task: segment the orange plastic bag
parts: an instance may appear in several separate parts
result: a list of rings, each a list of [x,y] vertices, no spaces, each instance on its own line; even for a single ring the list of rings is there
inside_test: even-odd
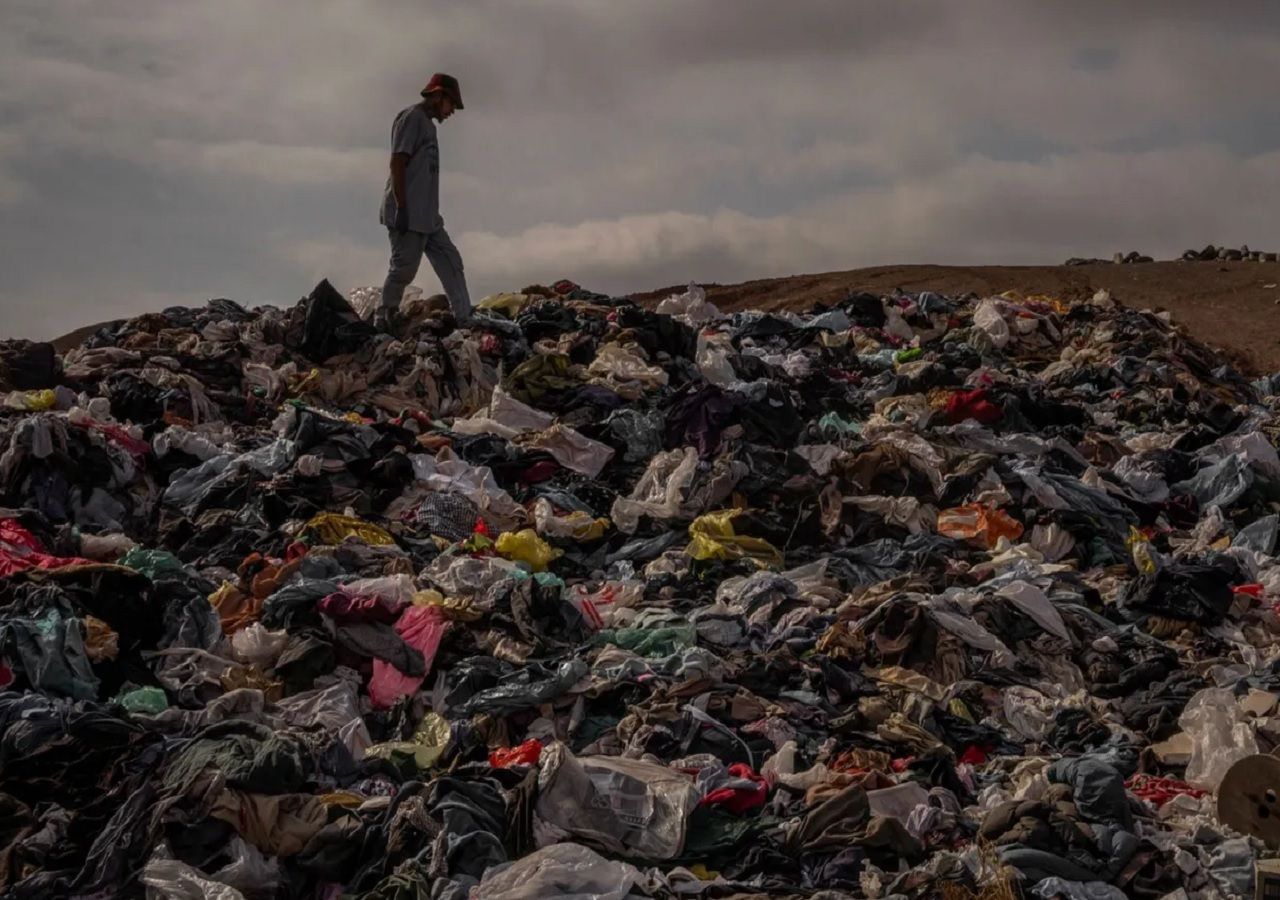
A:
[[[1014,541],[1023,534],[1023,526],[1006,513],[994,507],[975,503],[938,512],[937,529],[940,534],[953,538],[973,541],[989,548],[994,547],[1002,537]]]

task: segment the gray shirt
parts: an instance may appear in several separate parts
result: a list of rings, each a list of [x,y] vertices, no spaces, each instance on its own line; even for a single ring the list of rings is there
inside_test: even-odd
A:
[[[441,225],[439,213],[439,150],[435,121],[416,103],[397,114],[392,130],[391,153],[404,153],[409,157],[405,173],[405,197],[411,232],[434,233]],[[379,221],[388,227],[394,226],[396,206],[390,175],[388,176]]]

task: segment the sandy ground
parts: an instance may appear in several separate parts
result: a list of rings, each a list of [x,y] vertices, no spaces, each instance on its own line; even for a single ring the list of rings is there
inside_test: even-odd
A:
[[[1117,301],[1139,308],[1166,310],[1192,335],[1227,352],[1237,365],[1252,371],[1280,371],[1280,263],[1236,262],[1157,262],[1128,265],[1105,263],[1075,266],[975,266],[911,265],[883,266],[849,271],[766,279],[734,285],[705,285],[709,299],[722,309],[802,309],[815,302],[834,303],[851,291],[892,292],[896,287],[908,291],[932,290],[941,293],[991,295],[1013,290],[1028,294],[1044,294],[1068,300],[1088,297],[1101,287],[1107,289]],[[640,301],[655,301],[685,288],[680,285],[633,296]]]

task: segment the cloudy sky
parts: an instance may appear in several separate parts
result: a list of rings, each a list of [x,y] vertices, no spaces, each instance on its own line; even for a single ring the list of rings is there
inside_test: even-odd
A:
[[[1280,4],[1265,2],[1139,4],[1010,0],[847,2],[791,0],[467,0],[4,0],[0,5],[0,334],[49,337],[92,322],[222,295],[250,304],[291,304],[323,276],[343,290],[382,282],[387,237],[376,220],[392,119],[436,69],[458,76],[468,108],[441,127],[443,214],[466,262],[474,296],[564,276],[612,292],[892,263],[1048,263],[1131,248],[1167,257],[1208,241],[1280,249],[1280,108],[1273,96],[1280,42]],[[417,283],[438,290],[426,265]]]

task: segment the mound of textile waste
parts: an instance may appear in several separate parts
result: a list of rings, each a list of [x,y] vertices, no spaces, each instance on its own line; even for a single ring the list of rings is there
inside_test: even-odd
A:
[[[246,309],[225,299],[109,324],[61,358],[46,343],[0,343],[0,897],[432,898],[959,897],[1238,897],[1252,894],[1255,862],[1276,852],[1218,821],[1214,794],[1231,764],[1280,745],[1278,378],[1251,382],[1158,316],[1121,307],[1102,294],[1075,305],[1044,297],[852,296],[830,308],[723,316],[696,287],[649,309],[565,282],[487,298],[464,328],[413,300],[390,335],[375,331],[327,281],[294,307]]]

